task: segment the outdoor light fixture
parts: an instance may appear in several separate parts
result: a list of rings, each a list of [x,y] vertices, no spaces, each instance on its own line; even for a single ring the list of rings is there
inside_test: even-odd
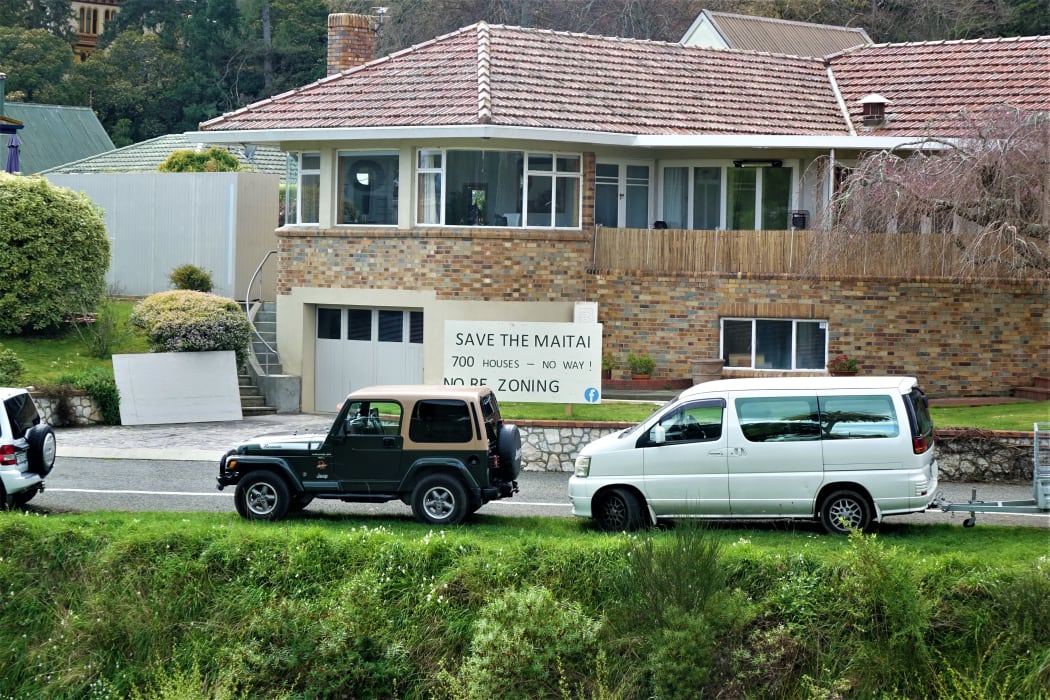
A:
[[[782,167],[783,163],[782,160],[764,159],[746,159],[742,160],[733,160],[734,167],[739,168],[777,167],[776,168]]]

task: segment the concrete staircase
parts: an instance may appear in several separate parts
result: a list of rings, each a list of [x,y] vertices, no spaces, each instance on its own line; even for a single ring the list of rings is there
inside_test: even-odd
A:
[[[1012,393],[1014,397],[1038,401],[1043,401],[1050,400],[1050,377],[1035,377],[1031,386],[1013,388]]]
[[[242,413],[244,417],[272,414],[276,413],[276,409],[266,405],[265,398],[252,381],[251,377],[246,373],[241,373],[238,377],[240,393],[240,398]]]
[[[268,348],[276,348],[276,310],[274,302],[264,302],[254,318],[255,328],[265,343],[253,334],[251,348],[256,360],[266,374],[281,374],[283,370],[276,354]],[[238,376],[242,414],[246,417],[276,413],[276,408],[266,405],[265,397],[247,371],[242,371]]]
[[[276,353],[267,348],[267,343],[270,348],[276,348],[276,306],[274,302],[264,302],[254,318],[254,324],[259,335],[266,343],[253,336],[252,345],[252,350],[259,364],[266,374],[284,374]]]

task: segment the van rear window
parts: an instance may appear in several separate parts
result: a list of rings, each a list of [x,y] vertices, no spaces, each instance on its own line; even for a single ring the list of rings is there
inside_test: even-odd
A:
[[[819,398],[822,434],[824,439],[853,439],[898,437],[900,431],[891,396],[849,395],[847,396],[825,396]]]

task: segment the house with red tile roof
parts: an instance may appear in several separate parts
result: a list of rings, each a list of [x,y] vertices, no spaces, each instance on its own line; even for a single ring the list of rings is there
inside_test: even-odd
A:
[[[821,57],[709,48],[479,23],[373,61],[368,17],[331,15],[328,77],[203,123],[190,137],[208,143],[270,145],[292,154],[298,186],[288,188],[287,223],[276,231],[278,342],[284,369],[303,377],[303,410],[328,410],[349,390],[377,382],[442,381],[448,359],[446,321],[572,321],[578,302],[597,302],[605,349],[616,357],[643,351],[656,359],[656,377],[666,385],[689,375],[692,359],[721,357],[727,376],[822,372],[837,353],[859,356],[865,372],[921,374],[934,392],[986,394],[1007,391],[1034,369],[1021,357],[1047,356],[1050,327],[1041,288],[997,289],[997,313],[978,312],[986,292],[929,274],[858,270],[807,276],[797,260],[802,239],[820,230],[835,183],[831,173],[869,151],[937,147],[930,139],[959,137],[956,114],[1005,106],[1050,113],[1050,37],[861,46]],[[966,334],[998,322],[997,341],[984,347]],[[945,361],[931,367],[929,353]],[[989,361],[996,381],[987,384]]]

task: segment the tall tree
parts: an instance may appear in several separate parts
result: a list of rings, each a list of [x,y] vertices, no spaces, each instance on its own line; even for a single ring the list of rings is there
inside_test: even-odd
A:
[[[0,0],[0,27],[30,29],[42,29],[53,35],[66,41],[71,47],[76,37],[74,18],[71,0]]]
[[[1001,276],[1033,277],[1050,284],[1050,117],[1046,114],[1031,114],[1007,107],[977,115],[966,113],[959,114],[958,139],[930,138],[927,143],[939,146],[909,153],[886,151],[868,155],[845,177],[839,195],[833,200],[833,222],[813,268],[833,267],[838,259],[859,255],[869,232],[929,233],[921,238],[943,250],[960,251],[962,255],[932,262],[940,267],[926,272],[962,277]],[[918,251],[905,250],[906,256],[923,257]]]
[[[43,29],[0,28],[0,71],[7,74],[6,92],[8,99],[20,98],[24,101],[33,101],[51,85],[60,82],[72,67],[73,57],[69,44]]]

